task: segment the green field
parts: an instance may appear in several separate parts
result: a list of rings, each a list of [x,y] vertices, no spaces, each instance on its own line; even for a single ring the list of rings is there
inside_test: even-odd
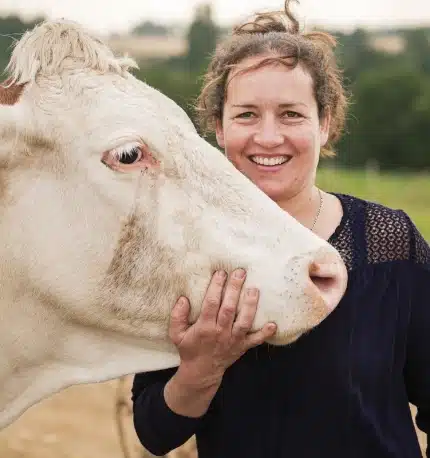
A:
[[[392,208],[404,210],[411,218],[423,235],[426,240],[430,242],[430,173],[416,174],[378,173],[372,172],[339,170],[324,167],[319,170],[317,178],[317,183],[323,190],[349,194],[386,205]]]

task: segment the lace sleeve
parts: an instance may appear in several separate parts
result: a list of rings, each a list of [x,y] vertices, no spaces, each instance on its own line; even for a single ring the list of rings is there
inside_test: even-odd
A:
[[[409,218],[411,226],[411,238],[412,242],[411,247],[411,259],[416,263],[422,265],[426,270],[430,270],[430,246]]]

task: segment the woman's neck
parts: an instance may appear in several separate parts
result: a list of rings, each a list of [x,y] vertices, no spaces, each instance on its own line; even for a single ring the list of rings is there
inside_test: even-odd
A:
[[[314,225],[315,221],[318,217],[321,210],[323,195],[315,185],[303,189],[295,195],[284,200],[277,201],[278,205],[292,216],[304,226],[310,228]]]
[[[277,202],[280,207],[286,211],[304,226],[312,230],[317,235],[327,241],[341,222],[343,214],[343,210],[341,202],[335,195],[321,191],[315,186],[304,192],[299,193],[293,197],[283,202]]]

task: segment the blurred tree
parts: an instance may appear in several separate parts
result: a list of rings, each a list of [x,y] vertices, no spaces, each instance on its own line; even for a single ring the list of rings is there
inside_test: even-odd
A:
[[[428,29],[420,28],[410,29],[403,32],[406,41],[405,56],[417,70],[430,75],[430,43],[429,38],[430,34]]]
[[[378,67],[383,65],[387,65],[394,61],[396,56],[374,49],[371,43],[372,35],[363,29],[359,28],[350,34],[338,33],[334,33],[338,41],[338,45],[336,49],[336,53],[342,68],[344,69],[345,78],[347,83],[353,83],[359,76],[365,70]]]
[[[0,30],[1,36],[9,35],[19,39],[16,35],[20,35],[29,29],[34,27],[38,23],[44,20],[44,18],[40,17],[27,22],[22,20],[19,16],[15,15],[11,15],[4,17],[0,17]]]
[[[212,18],[212,8],[210,4],[202,4],[197,6],[194,19],[191,24],[187,34],[188,50],[185,59],[191,70],[199,72],[203,70],[207,65],[209,57],[214,50],[216,46],[219,31]]]
[[[131,32],[132,35],[136,35],[159,36],[167,36],[169,33],[169,29],[163,25],[157,24],[151,21],[144,21],[133,28]]]
[[[428,146],[430,142],[430,80],[426,75],[418,73],[405,64],[398,66],[373,69],[362,72],[353,85],[354,100],[348,129],[350,134],[343,140],[339,159],[343,164],[364,166],[369,160],[376,160],[382,169],[404,168],[409,169],[430,168],[430,156],[428,152]]]
[[[159,90],[172,99],[186,111],[190,118],[194,120],[194,103],[199,93],[201,86],[201,77],[207,66],[209,57],[215,49],[220,30],[212,19],[212,7],[208,4],[201,4],[196,8],[194,17],[187,32],[188,49],[184,55],[172,57],[163,61],[155,61],[143,63],[140,71],[135,72],[136,76],[155,88]],[[211,136],[208,140],[214,144],[214,140]]]
[[[26,22],[16,15],[11,15],[4,17],[0,17],[0,74],[8,63],[13,43],[20,38],[25,31],[32,28],[38,23],[43,21],[43,18],[36,18],[30,22]]]
[[[189,71],[185,69],[176,69],[172,71],[169,61],[165,62],[159,62],[154,65],[148,64],[142,65],[140,70],[134,72],[136,77],[158,90],[173,100],[186,111],[192,120],[194,114],[193,103],[199,92],[200,86],[200,82],[197,74],[193,74]]]

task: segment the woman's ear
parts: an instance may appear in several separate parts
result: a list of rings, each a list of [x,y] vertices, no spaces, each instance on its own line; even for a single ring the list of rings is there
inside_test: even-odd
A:
[[[220,121],[218,118],[216,121],[215,127],[216,139],[218,144],[220,148],[224,148],[225,147],[224,136],[223,128],[221,119]]]
[[[331,114],[329,108],[325,109],[323,115],[320,120],[320,147],[324,147],[328,141],[329,137],[331,121]]]

